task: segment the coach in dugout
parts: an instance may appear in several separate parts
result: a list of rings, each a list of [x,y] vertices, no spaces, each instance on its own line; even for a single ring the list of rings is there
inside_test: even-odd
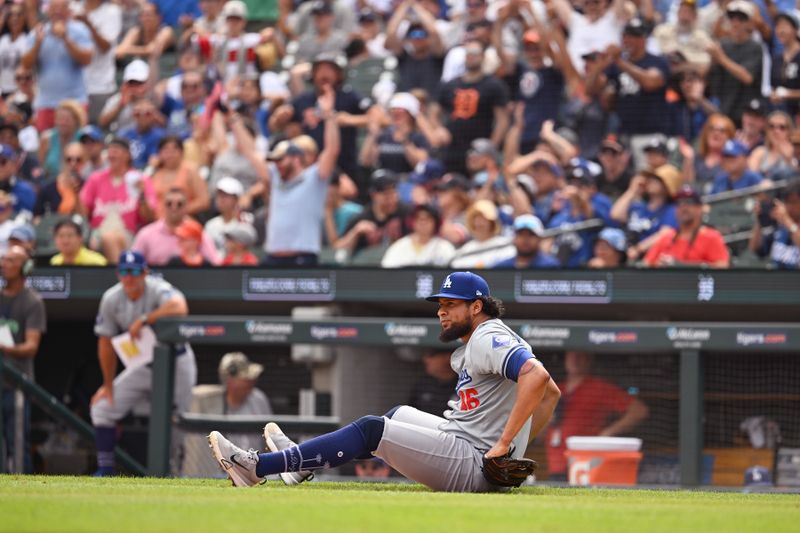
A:
[[[648,409],[646,405],[617,386],[591,374],[593,355],[583,352],[566,352],[565,359],[566,380],[558,384],[561,394],[561,400],[557,407],[546,435],[546,443],[549,480],[567,481],[567,461],[564,455],[566,448],[566,438],[573,436],[617,436],[625,433],[637,425],[648,416]]]
[[[46,329],[46,319],[44,303],[40,295],[33,289],[26,287],[25,282],[31,271],[33,262],[27,252],[21,245],[11,245],[0,261],[0,269],[5,285],[0,293],[0,330],[6,330],[7,334],[1,335],[0,346],[4,364],[14,367],[33,381],[34,371],[33,359],[37,354],[42,334]],[[2,399],[4,427],[4,435],[0,437],[5,439],[7,453],[14,458],[15,432],[14,391],[4,385]],[[30,450],[30,404],[25,400],[23,416],[24,473],[32,473],[32,460]],[[7,345],[9,335],[14,343]],[[6,461],[6,457],[0,457],[1,461]]]
[[[117,357],[111,338],[126,332],[134,339],[139,338],[144,328],[151,325],[160,318],[170,316],[187,316],[188,308],[184,295],[165,280],[150,276],[144,256],[137,252],[126,250],[120,255],[117,268],[118,283],[103,293],[94,329],[98,339],[98,355],[103,381],[101,386],[91,399],[91,418],[95,431],[98,469],[94,476],[114,476],[114,453],[117,431],[116,424],[136,406],[148,401],[151,395],[152,383],[151,364],[130,365],[117,376]],[[192,387],[196,384],[197,372],[195,357],[189,344],[177,345],[175,365],[175,383],[173,404],[180,411],[187,411],[191,402]]]

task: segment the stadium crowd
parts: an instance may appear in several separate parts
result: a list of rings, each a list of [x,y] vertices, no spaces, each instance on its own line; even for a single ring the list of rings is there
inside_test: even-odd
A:
[[[140,251],[150,265],[221,266],[231,265],[312,266],[322,263],[466,268],[653,267],[698,263],[725,269],[747,255],[782,269],[800,266],[800,188],[794,178],[800,164],[800,14],[791,0],[343,0],[277,0],[277,21],[252,20],[250,10],[263,8],[260,2],[235,0],[48,0],[5,1],[0,19],[0,250],[20,242],[40,261],[58,265],[102,265],[115,262],[123,249]],[[736,206],[736,225],[716,214],[726,205]]]

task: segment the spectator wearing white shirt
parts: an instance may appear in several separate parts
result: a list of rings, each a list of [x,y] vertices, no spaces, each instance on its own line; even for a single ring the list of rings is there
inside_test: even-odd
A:
[[[15,92],[17,88],[15,77],[15,72],[27,47],[27,37],[25,19],[25,6],[20,4],[6,4],[4,13],[0,39],[0,89],[4,98]]]
[[[412,232],[393,243],[386,251],[381,262],[382,268],[395,268],[416,266],[445,267],[449,264],[455,253],[455,248],[450,242],[438,236],[442,221],[441,214],[435,206],[428,204],[419,204],[413,208],[411,217]]]
[[[219,214],[206,222],[204,232],[210,237],[222,255],[225,251],[225,233],[235,227],[241,222],[252,224],[253,217],[250,213],[244,212],[239,208],[239,201],[245,191],[241,182],[234,177],[226,176],[218,180],[215,188],[214,205]]]
[[[620,45],[623,27],[630,17],[625,7],[625,0],[584,0],[582,4],[583,14],[574,9],[568,0],[552,0],[557,14],[563,25],[568,29],[569,37],[567,43],[567,50],[573,64],[578,72],[584,72],[584,63],[583,56],[599,50],[604,50],[610,45]]]
[[[89,101],[89,123],[96,123],[107,99],[117,91],[116,79],[115,49],[122,31],[122,13],[118,5],[105,0],[85,0],[80,13],[76,15],[75,19],[84,23],[89,30],[95,49],[91,62],[84,68],[84,73]]]

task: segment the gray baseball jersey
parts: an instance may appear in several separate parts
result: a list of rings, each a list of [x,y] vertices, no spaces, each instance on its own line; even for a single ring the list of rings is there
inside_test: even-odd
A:
[[[117,283],[105,292],[101,300],[94,330],[96,335],[112,337],[127,331],[132,323],[138,318],[154,310],[176,295],[183,296],[181,292],[165,280],[148,275],[145,279],[145,287],[143,295],[136,301],[130,300],[125,293],[121,283]]]
[[[451,366],[459,377],[456,389],[460,399],[449,402],[450,410],[444,412],[446,421],[439,429],[465,439],[478,449],[487,450],[493,447],[499,440],[516,400],[517,385],[509,376],[509,364],[512,354],[523,348],[531,353],[531,347],[499,319],[491,319],[479,325],[466,344],[456,349],[451,356]],[[531,422],[530,417],[518,434],[513,438],[514,458],[522,457],[528,444]]]
[[[120,282],[105,292],[101,300],[94,330],[98,336],[112,337],[127,331],[132,323],[141,316],[154,310],[176,295],[184,296],[167,281],[149,275],[145,279],[145,288],[141,297],[135,301],[129,300]],[[104,398],[91,406],[91,416],[93,424],[98,427],[109,427],[126,416],[131,409],[149,402],[152,383],[152,372],[149,366],[127,367],[114,379],[114,400],[112,404]],[[176,346],[178,355],[175,366],[175,381],[174,402],[179,411],[187,411],[191,403],[191,391],[197,380],[197,372],[195,358],[190,345]]]

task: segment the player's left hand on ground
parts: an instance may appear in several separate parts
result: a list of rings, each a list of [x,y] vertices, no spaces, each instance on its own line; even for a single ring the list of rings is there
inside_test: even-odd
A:
[[[516,459],[511,458],[510,454],[496,457],[490,457],[484,456],[482,472],[485,479],[492,485],[506,487],[519,487],[536,469],[538,465],[534,460],[524,458]]]

